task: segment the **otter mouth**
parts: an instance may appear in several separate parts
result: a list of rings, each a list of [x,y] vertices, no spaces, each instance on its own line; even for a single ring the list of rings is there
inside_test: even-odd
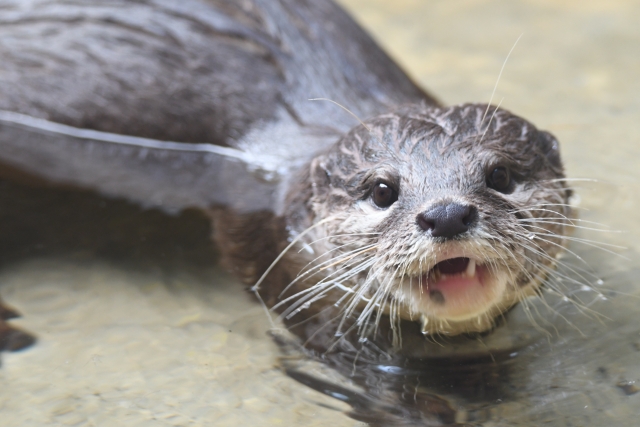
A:
[[[456,293],[465,292],[474,287],[483,286],[482,276],[484,276],[484,266],[473,259],[465,257],[457,257],[448,259],[438,262],[435,266],[422,276],[421,281],[425,289],[429,294],[430,298],[439,303],[445,302],[445,292],[449,298],[456,298]]]
[[[451,257],[440,261],[419,277],[418,286],[420,298],[428,297],[423,303],[429,304],[428,312],[439,317],[454,320],[461,320],[476,316],[485,311],[495,301],[494,278],[487,266],[477,259],[466,257]]]
[[[444,260],[437,263],[427,274],[428,279],[432,276],[435,281],[445,280],[452,276],[458,276],[468,278],[476,277],[476,260],[465,257],[457,257]]]

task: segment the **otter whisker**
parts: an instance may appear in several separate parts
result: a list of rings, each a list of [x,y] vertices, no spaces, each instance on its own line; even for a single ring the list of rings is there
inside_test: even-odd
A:
[[[563,299],[563,301],[570,303],[576,308],[585,316],[596,319],[601,322],[604,320],[611,320],[611,319],[594,310],[593,310],[588,307],[583,303],[581,301],[570,298],[566,298],[564,293],[556,289],[548,288],[545,292],[553,293],[557,295]],[[580,329],[574,323],[570,321],[560,312],[549,305],[543,297],[542,301],[548,309],[554,312],[554,314],[562,319],[568,324],[575,329],[582,335],[585,336]]]
[[[334,306],[340,306],[344,300],[348,297],[354,298],[358,300],[366,300],[365,295],[360,295],[358,289],[361,288],[366,288],[367,283],[365,281],[364,283],[360,282],[351,287],[345,294],[334,303]],[[371,259],[359,267],[356,272],[356,275],[368,269],[375,264],[375,259]],[[346,280],[354,275],[350,275],[345,279],[340,280]]]
[[[354,295],[354,297],[361,300],[365,299],[365,294],[368,290],[371,285],[377,280],[379,275],[384,268],[384,266],[381,266],[376,269],[372,271],[370,270],[368,275],[364,282],[362,282],[362,285],[358,291]],[[374,298],[372,295],[367,301],[373,300]],[[378,288],[382,287],[381,284]]]
[[[561,235],[557,234],[546,228],[533,225],[527,225],[528,228],[526,237],[530,239],[534,237],[544,241],[549,241],[542,238],[543,237],[556,237],[562,240],[568,240],[573,241],[578,243],[589,244],[594,247],[605,251],[607,249],[601,246],[605,246],[616,249],[628,249],[625,247],[609,243],[571,236]],[[541,231],[535,231],[532,229],[543,230]],[[615,254],[613,251],[609,253]]]
[[[548,220],[557,221],[562,224],[568,224],[583,223],[593,225],[597,225],[603,228],[600,229],[606,229],[610,228],[608,225],[600,223],[594,221],[590,221],[578,218],[567,217],[560,214],[558,214],[559,216],[550,215],[546,216],[533,217],[517,218],[516,221],[520,222],[544,220]],[[531,209],[531,211],[536,211],[536,209]]]
[[[542,224],[559,225],[569,227],[576,229],[586,230],[591,231],[613,233],[622,233],[622,230],[611,230],[588,227],[566,223],[551,221],[540,218],[528,218],[524,219],[518,220],[520,222],[536,224]]]
[[[620,257],[627,259],[629,259],[620,254],[612,251],[604,247],[605,246],[616,249],[628,249],[625,247],[608,243],[595,241],[588,239],[579,238],[571,236],[561,236],[561,239],[583,244]],[[556,234],[552,234],[539,232],[530,232],[537,238],[543,241],[551,243],[548,239],[543,239],[543,237],[560,237]]]
[[[399,348],[402,346],[401,323],[401,319],[398,313],[398,308],[399,302],[395,299],[391,301],[390,314],[390,318],[392,334],[392,344],[394,348]]]
[[[359,282],[361,283],[357,283],[346,291],[334,304],[334,306],[339,307],[343,304],[345,300],[350,299],[347,304],[347,308],[342,308],[342,310],[346,312],[351,302],[355,301],[356,305],[361,301],[368,301],[370,300],[359,293],[359,289],[366,289],[366,283]]]
[[[550,256],[535,242],[532,242],[529,238],[527,242],[524,238],[520,244],[524,247],[542,257],[544,257],[554,263],[565,267],[571,270],[575,274],[586,280],[577,270],[581,271],[583,273],[587,274],[597,281],[601,279],[590,271],[584,268],[577,266],[572,267],[558,259]],[[572,255],[587,266],[590,266],[583,258],[573,251],[555,242],[545,239],[539,238],[540,241],[564,249],[566,253]],[[538,249],[536,250],[529,246],[528,243],[534,243]]]
[[[367,248],[360,251],[360,252],[346,256],[342,259],[334,262],[333,263],[323,267],[318,271],[322,271],[334,266],[338,264],[344,260],[349,260],[361,254],[378,248],[378,244],[374,244]]]
[[[333,350],[338,343],[343,339],[352,331],[357,328],[357,325],[358,324],[354,323],[348,327],[346,331],[342,332],[341,333],[341,328],[342,327],[338,326],[336,334],[337,339],[329,346],[328,347],[324,354],[326,354]]]
[[[258,280],[255,285],[251,289],[256,295],[260,285],[275,266],[289,250],[292,247],[303,237],[310,232],[321,225],[325,224],[335,219],[335,216],[329,216],[319,221],[315,224],[309,227],[296,236],[280,253],[270,265]]]
[[[308,101],[326,101],[334,104],[341,108],[355,118],[365,129],[371,133],[372,132],[371,128],[366,125],[357,115],[347,108],[339,103],[330,99],[326,98],[310,98],[312,99],[308,99]]]
[[[511,48],[504,61],[501,68],[497,79],[492,92],[489,102],[481,120],[480,126],[481,128],[483,124],[489,109],[489,107],[492,101],[496,91],[503,72],[505,68],[507,62],[511,54],[519,41],[524,34],[523,32],[516,40]]]
[[[375,243],[361,248],[358,248],[341,255],[343,258],[337,260],[334,258],[328,260],[304,272],[299,273],[297,277],[285,287],[278,297],[281,298],[283,294],[287,292],[294,284],[306,277],[309,277],[335,265],[354,258],[377,247]],[[323,256],[322,254],[313,261],[317,260]]]
[[[511,268],[509,264],[502,254],[494,247],[491,245],[486,246],[491,250],[492,250],[501,258],[509,273],[511,277],[515,277]],[[497,243],[499,247],[503,248],[510,256],[512,260],[517,260],[513,251],[506,247],[503,243],[498,241]],[[497,272],[498,266],[495,260],[489,259],[488,261],[491,267]],[[524,270],[524,266],[518,262],[519,266]]]
[[[594,304],[598,301],[606,301],[606,297],[599,293],[589,302],[584,301],[578,296],[579,289],[576,289],[571,292],[567,292],[555,286],[550,286],[544,291],[557,295],[564,302],[568,302],[574,305],[579,311],[585,315],[592,314],[594,318],[609,320],[611,319],[596,311],[591,309],[590,306]]]
[[[540,208],[549,207],[556,207],[565,208],[569,212],[575,210],[589,211],[589,209],[585,207],[576,206],[566,203],[539,203],[537,204],[524,206],[517,208],[509,209],[508,212],[510,213],[523,212],[527,212],[544,211]],[[564,216],[563,212],[556,210],[550,209],[545,211],[553,214],[562,215],[567,219],[571,219],[575,220],[578,218]]]
[[[332,305],[328,305],[317,312],[308,316],[301,320],[295,323],[291,323],[286,326],[291,329],[292,329],[300,326],[313,320],[322,315],[328,311],[335,309]],[[337,319],[338,315],[328,321],[329,322],[334,319]]]
[[[314,337],[336,321],[342,316],[338,315],[330,319],[323,325],[318,328],[307,338],[303,344],[305,347]],[[349,330],[348,329],[347,333],[338,335],[336,332],[335,336],[338,338],[330,345],[329,345],[327,349],[323,354],[329,353],[340,341],[344,339]]]
[[[502,98],[494,110],[486,127],[479,140],[478,144],[480,144],[483,140],[486,134],[489,129],[494,118],[496,113],[504,100],[504,98]]]
[[[297,314],[306,307],[326,297],[328,292],[334,287],[330,287],[323,291],[316,294],[316,295],[309,299],[297,309],[292,311],[285,316],[284,314],[280,317],[284,317],[287,321]]]
[[[336,284],[339,288],[348,293],[353,294],[359,285],[361,284],[357,282],[351,286],[345,286],[342,282],[347,282],[354,277],[367,270],[376,262],[372,258],[365,260],[354,260],[347,263],[323,279],[312,286],[312,288],[321,287],[330,284]],[[332,277],[336,274],[342,272],[344,272],[336,277]],[[342,298],[334,304],[338,305]]]
[[[369,265],[364,264],[353,271],[348,270],[347,272],[335,278],[326,278],[310,287],[304,289],[294,294],[279,302],[272,307],[272,310],[276,310],[291,301],[295,300],[280,316],[286,316],[290,311],[294,310],[299,306],[306,303],[307,300],[317,294],[332,289],[337,288],[342,289],[348,292],[349,287],[345,287],[342,283],[362,271],[367,269]],[[346,265],[332,274],[336,274],[350,267],[350,265]]]
[[[600,180],[591,178],[558,178],[554,179],[541,180],[538,182],[545,183],[566,182],[600,182]]]
[[[359,324],[363,318],[363,314],[371,308],[369,307],[376,307],[378,302],[377,299],[377,295],[384,286],[379,286],[374,294],[368,299],[364,298],[364,294],[368,291],[370,286],[377,278],[378,269],[376,272],[366,279],[355,293],[351,297],[351,299],[344,310],[344,316],[350,316],[361,301],[366,301],[365,308],[361,312],[358,320]]]
[[[585,284],[588,281],[582,275],[578,273],[570,266],[565,266],[565,268],[569,268],[572,272],[582,278],[586,282],[581,282],[567,275],[565,275],[543,263],[535,262],[529,258],[529,260],[536,268],[545,271],[548,276],[547,285],[549,290],[554,292],[567,301],[572,301],[580,311],[585,312],[585,310],[594,313],[598,318],[605,317],[598,313],[593,311],[582,301],[567,297],[571,295],[561,291],[554,285],[554,281],[561,278],[581,286],[580,289],[595,292],[599,299],[606,299],[602,293]],[[539,255],[552,259],[546,253],[539,253]],[[544,304],[548,306],[549,309],[553,309],[544,300]],[[561,281],[555,281],[558,285],[562,283]],[[529,248],[529,250],[534,251],[533,249]],[[539,279],[543,280],[544,278]]]
[[[389,285],[381,286],[383,293],[378,297],[380,300],[379,306],[382,308],[387,304],[386,301],[392,298],[391,294],[393,283],[394,276],[397,276],[399,267],[399,265],[394,274],[389,276]],[[381,308],[377,313],[374,324],[375,324],[374,330],[376,333],[382,317],[383,311]],[[396,343],[396,333],[393,327],[394,320],[390,312],[390,320],[392,328],[393,334],[393,342]],[[374,311],[370,310],[367,319],[370,317],[373,312]],[[398,301],[395,302],[399,303]]]
[[[369,299],[365,299],[364,294],[368,289],[370,284],[377,278],[377,273],[383,268],[380,268],[372,273],[370,272],[369,276],[360,286],[358,285],[354,286],[354,290],[357,287],[361,288],[352,295],[350,301],[345,308],[343,312],[343,319],[339,325],[339,329],[341,329],[343,323],[351,314],[355,309],[355,308],[362,300],[367,301],[364,311],[368,309],[368,307],[375,307],[377,300],[377,294],[383,286],[378,287],[375,294]],[[360,322],[363,317],[361,312],[358,321]],[[344,299],[344,295],[340,300],[340,302]]]
[[[545,250],[538,245],[537,242],[533,241],[527,236],[518,236],[521,238],[520,245],[524,248],[549,261],[555,265],[555,264],[563,266],[587,282],[588,281],[579,271],[588,275],[597,280],[601,279],[590,271],[578,266],[571,266],[563,262],[562,261],[547,254]],[[588,266],[588,263],[576,253],[560,244],[546,239],[537,239],[549,244],[555,246],[564,250]],[[537,248],[530,246],[531,242]]]
[[[360,266],[349,270],[336,278],[329,280],[327,278],[322,281],[291,296],[275,305],[274,305],[273,309],[277,309],[284,304],[296,298],[296,301],[288,307],[281,315],[281,317],[286,317],[300,306],[306,304],[307,301],[319,293],[325,292],[331,289],[342,286],[342,282],[347,280],[365,270],[369,268],[374,262],[374,260],[370,260],[362,263]],[[343,269],[350,267],[349,265],[343,267]],[[348,292],[353,290],[348,288]],[[341,271],[342,269],[336,271]]]
[[[536,305],[529,305],[529,301],[525,298],[521,298],[524,303],[524,308],[528,318],[535,326],[539,330],[550,336],[549,332],[542,328],[539,328],[530,308],[531,306],[535,311],[536,317],[541,319],[548,325],[552,326],[556,333],[556,335],[559,335],[559,331],[554,323],[546,319],[546,316],[542,315]],[[539,301],[549,310],[554,313],[554,315],[560,318],[573,328],[577,330],[580,334],[584,336],[583,332],[572,322],[556,309],[549,305],[548,301],[543,298],[539,298]],[[546,277],[536,274],[538,280],[542,282]],[[539,296],[543,296],[540,294],[545,291],[545,289],[541,288],[537,292]],[[557,292],[559,291],[547,288],[546,287],[546,292]],[[546,266],[533,263],[538,267],[542,266],[546,267]],[[559,296],[563,296],[562,293],[558,293]],[[550,281],[546,283],[550,285]]]
[[[498,245],[508,252],[509,252],[512,258],[511,259],[517,264],[520,269],[520,271],[524,272],[525,276],[529,279],[530,282],[537,282],[535,281],[542,282],[544,279],[544,277],[540,278],[537,273],[529,271],[517,258],[513,252],[507,247],[504,244],[500,243]],[[510,268],[508,263],[504,262],[513,278],[515,278]]]
[[[347,246],[352,246],[352,243],[348,243],[329,250],[313,259],[304,266],[296,276],[296,280],[302,277],[311,275],[315,274],[320,271],[322,267],[332,263],[339,257],[347,257],[351,255],[360,251],[365,248],[369,248],[376,245],[374,244],[367,245],[364,247],[358,247],[354,249],[350,250],[346,252],[341,252],[336,256],[325,261],[319,264],[316,264],[317,261],[325,257],[333,252],[339,251]]]
[[[523,309],[526,316],[529,321],[533,326],[536,330],[546,335],[550,338],[552,334],[547,330],[539,325],[536,318],[541,319],[548,325],[552,326],[557,334],[559,334],[557,327],[552,323],[546,320],[545,316],[542,316],[536,306],[532,306],[535,311],[535,316],[531,309],[531,304],[522,290],[518,292],[522,295],[520,299],[523,305]],[[548,309],[555,313],[555,310],[550,307],[545,301],[542,301]]]
[[[303,303],[306,299],[311,297],[319,292],[323,292],[328,287],[342,287],[342,282],[349,279],[360,272],[365,270],[370,266],[365,262],[359,266],[342,274],[335,278],[327,277],[308,288],[303,289],[295,294],[290,296],[274,305],[273,309],[276,309],[290,301],[296,299],[296,300],[292,306],[288,307],[288,310],[297,305]],[[354,264],[348,264],[332,273],[332,275],[339,273]],[[353,263],[360,262],[356,260]]]
[[[373,243],[364,246],[359,246],[346,252],[340,252],[341,248],[343,249],[348,246],[353,246],[353,243],[347,243],[328,250],[307,263],[300,271],[297,276],[306,275],[316,269],[326,265],[332,262],[337,258],[347,256],[360,251],[365,248],[369,248],[376,245]],[[333,252],[339,252],[338,255],[334,256],[334,257],[319,264],[316,264],[317,261],[328,256]]]
[[[509,213],[513,214],[525,212],[527,213],[536,212],[542,212],[551,213],[555,215],[560,215],[561,218],[566,220],[568,221],[572,220],[572,218],[552,209],[535,208],[520,208],[522,209],[517,209],[509,210]]]
[[[572,266],[548,255],[541,249],[536,249],[528,245],[522,244],[523,247],[541,257],[548,260],[553,264],[556,264],[568,269],[572,273],[577,275],[587,283],[588,279],[582,275],[582,273],[586,274],[590,276],[597,281],[601,279],[592,272],[584,268],[577,266]],[[584,260],[576,255],[576,258],[588,265]],[[580,282],[576,281],[577,284],[583,284]]]
[[[536,267],[540,269],[545,271],[550,279],[554,279],[559,278],[566,280],[570,283],[578,285],[584,288],[588,288],[589,290],[594,292],[599,295],[604,297],[602,293],[594,289],[587,284],[588,282],[586,278],[579,274],[574,271],[573,270],[574,274],[578,274],[584,281],[584,283],[568,275],[561,273],[554,269],[544,264],[532,262]],[[553,283],[548,282],[550,286]]]
[[[363,236],[370,235],[377,236],[381,234],[380,232],[367,232],[363,233],[354,233],[334,234],[330,235],[319,238],[309,243],[308,244],[308,245],[312,245],[321,241],[333,238],[342,237],[346,237]],[[353,242],[347,243],[341,246],[344,246],[355,243],[355,241]],[[302,251],[303,249],[299,250]]]

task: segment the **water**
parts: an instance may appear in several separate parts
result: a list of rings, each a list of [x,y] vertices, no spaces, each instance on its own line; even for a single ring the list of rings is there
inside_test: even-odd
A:
[[[2,295],[26,316],[14,323],[37,333],[39,342],[27,351],[3,354],[0,372],[0,421],[3,426],[31,426],[178,425],[182,426],[293,425],[354,425],[342,413],[347,406],[303,386],[284,375],[276,363],[280,353],[267,334],[269,325],[261,308],[239,284],[215,266],[216,255],[209,240],[208,221],[193,211],[172,219],[154,211],[144,211],[123,202],[103,200],[90,194],[78,194],[64,190],[40,190],[5,183],[0,186],[4,245],[0,251],[3,266],[0,277]]]
[[[506,328],[481,339],[492,358],[456,359],[463,351],[428,349],[443,356],[400,369],[392,363],[368,365],[349,380],[338,375],[351,361],[333,361],[336,371],[299,358],[292,349],[286,359],[267,333],[269,325],[260,308],[238,284],[215,268],[205,218],[191,211],[175,219],[87,195],[74,196],[63,190],[48,192],[7,184],[0,188],[2,222],[0,293],[26,316],[14,323],[38,333],[39,343],[29,351],[3,355],[0,371],[0,422],[6,426],[103,425],[358,425],[343,413],[353,404],[357,417],[395,425],[427,425],[448,422],[493,425],[635,425],[640,411],[640,393],[632,394],[636,385],[640,386],[640,331],[637,320],[640,292],[636,286],[640,214],[635,195],[639,193],[639,160],[640,59],[638,55],[640,3],[621,1],[511,2],[343,0],[384,47],[410,71],[414,78],[447,104],[488,101],[506,55],[522,33],[502,75],[493,101],[523,116],[558,136],[569,177],[597,179],[574,183],[580,198],[580,217],[624,232],[579,231],[576,236],[626,247],[606,253],[584,245],[572,244],[604,284],[593,283],[607,298],[593,300],[595,292],[578,293],[594,312],[586,313],[550,294],[545,301],[555,309],[550,312],[540,300],[531,305],[538,328],[533,326],[522,306],[511,314]],[[299,382],[287,376],[279,366],[284,366]]]

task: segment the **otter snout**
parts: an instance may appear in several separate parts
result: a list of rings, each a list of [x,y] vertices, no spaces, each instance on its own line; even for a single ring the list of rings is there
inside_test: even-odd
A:
[[[471,226],[475,223],[478,216],[477,208],[471,205],[465,205],[455,202],[435,205],[426,211],[418,214],[416,221],[419,227],[424,231],[430,233],[431,236],[438,237],[450,238],[468,231]]]

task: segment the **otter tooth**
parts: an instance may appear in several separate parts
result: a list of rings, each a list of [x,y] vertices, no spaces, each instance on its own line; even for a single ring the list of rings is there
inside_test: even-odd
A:
[[[474,277],[476,272],[476,263],[474,259],[469,259],[469,261],[467,267],[465,271],[465,275],[468,277]]]

